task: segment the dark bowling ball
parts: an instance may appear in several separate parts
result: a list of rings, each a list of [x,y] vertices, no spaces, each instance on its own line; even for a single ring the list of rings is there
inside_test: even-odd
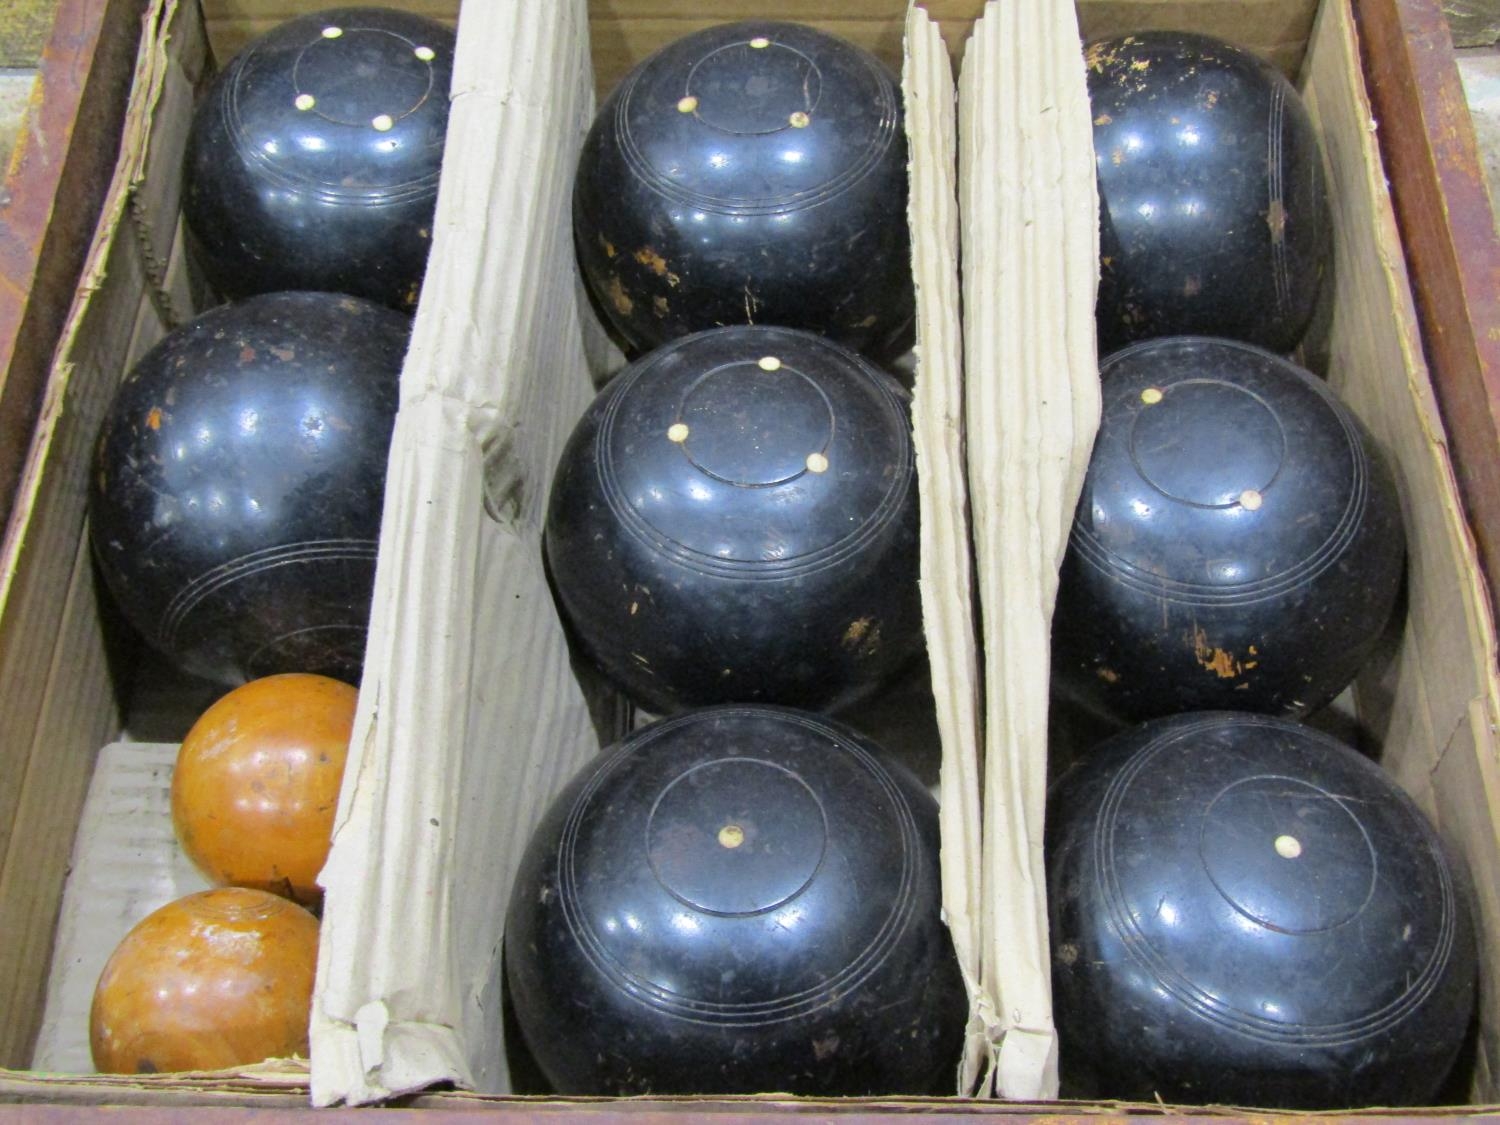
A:
[[[1208,36],[1153,30],[1091,44],[1087,56],[1101,214],[1101,276],[1096,310],[1101,350],[1108,351],[1135,340],[1177,333],[1235,337],[1280,352],[1291,352],[1308,329],[1331,254],[1331,222],[1317,136],[1297,92],[1277,70],[1250,53]]]
[[[197,246],[196,257],[213,287],[230,299],[280,290],[318,290],[350,293],[408,310],[415,307],[429,249],[446,127],[455,40],[452,31],[424,17],[381,7],[337,8],[292,19],[253,41],[231,61],[194,113],[185,160],[184,214]]]
[[[106,584],[128,620],[155,646],[188,671],[231,685],[281,672],[311,672],[358,683],[372,590],[387,454],[397,404],[399,372],[411,323],[405,316],[363,300],[329,293],[268,294],[211,310],[167,336],[140,360],[120,388],[99,434],[89,505],[91,538]]]
[[[1053,627],[1053,673],[1060,692],[1097,712],[1136,720],[1188,710],[1231,709],[1303,716],[1328,702],[1351,681],[1373,649],[1391,613],[1402,579],[1405,535],[1392,476],[1363,426],[1324,384],[1285,360],[1248,345],[1200,338],[1170,338],[1139,344],[1110,356],[1102,366],[1104,413],[1063,563]]]
[[[801,712],[765,707],[720,707],[689,713],[637,731],[581,773],[557,799],[531,839],[512,892],[505,934],[506,974],[524,1039],[550,1082],[564,1094],[791,1092],[810,1095],[953,1094],[968,1012],[967,995],[940,910],[937,804],[908,771],[886,759],[875,745],[839,723]]]
[[[1325,734],[1272,717],[1218,712],[1163,719],[1115,737],[1060,782],[1050,797],[1047,843],[1054,999],[1065,1082],[1096,1097],[1326,1109],[1430,1103],[1454,1062],[1473,1012],[1477,954],[1466,889],[1419,809],[1377,766]]]
[[[755,21],[723,25],[687,36],[653,55],[628,75],[601,108],[582,149],[573,200],[575,239],[583,275],[602,312],[635,355],[697,330],[736,324],[773,324],[812,330],[881,359],[911,346],[914,306],[907,221],[907,160],[900,91],[886,68],[868,52],[827,33],[789,22]]]
[[[781,328],[737,327],[707,331],[669,344],[627,368],[598,397],[578,424],[561,457],[549,503],[544,543],[559,606],[582,648],[621,689],[651,712],[719,702],[767,702],[823,709],[842,707],[891,679],[923,648],[918,586],[916,481],[906,395],[894,381],[852,353],[820,337]]]

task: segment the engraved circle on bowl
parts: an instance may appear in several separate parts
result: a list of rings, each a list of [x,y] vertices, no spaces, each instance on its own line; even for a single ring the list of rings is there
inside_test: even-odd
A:
[[[644,738],[633,738],[589,780],[569,811],[558,846],[558,903],[567,929],[590,966],[615,987],[643,1003],[685,1019],[721,1026],[760,1026],[804,1017],[826,1007],[858,987],[887,961],[905,930],[912,924],[916,900],[914,856],[919,842],[913,810],[883,765],[860,746],[812,715],[780,714],[781,720],[808,728],[851,756],[876,782],[896,822],[895,829],[901,838],[902,868],[890,900],[890,910],[878,932],[834,974],[812,988],[762,1001],[727,1003],[683,995],[638,975],[611,951],[580,907],[576,847],[583,825],[588,821],[592,800],[620,766],[681,725],[695,720],[691,713],[657,723]],[[757,715],[755,711],[724,708],[719,712],[727,717]]]
[[[758,48],[753,40],[741,40],[716,47],[693,63],[684,82],[683,97],[694,99],[694,111],[697,118],[710,128],[736,136],[769,135],[793,127],[790,120],[796,114],[812,115],[821,97],[822,75],[815,61],[803,52],[784,43],[772,42]],[[737,115],[745,114],[755,108],[751,104],[767,79],[762,75],[751,76],[750,82],[755,88],[738,91],[732,104],[719,104],[725,99],[707,96],[701,87],[707,72],[717,67],[729,53],[753,51],[754,65],[761,71],[772,68],[801,75],[801,94],[773,105],[761,106],[758,121],[735,120]],[[783,87],[796,89],[789,83]]]
[[[1126,955],[1159,987],[1195,1015],[1252,1040],[1281,1045],[1306,1046],[1339,1046],[1381,1033],[1405,1018],[1435,990],[1451,955],[1456,935],[1456,912],[1452,880],[1445,866],[1436,865],[1442,888],[1443,907],[1431,957],[1401,995],[1383,1007],[1350,1020],[1327,1024],[1289,1023],[1225,1005],[1219,995],[1198,985],[1152,945],[1119,882],[1119,870],[1114,858],[1113,837],[1129,787],[1143,774],[1148,776],[1158,757],[1222,725],[1222,715],[1207,715],[1201,719],[1173,727],[1136,752],[1112,778],[1100,800],[1094,822],[1092,856],[1097,894],[1110,924],[1121,936]],[[1239,724],[1277,726],[1277,720],[1267,716],[1236,715]]]
[[[283,668],[285,664],[268,659],[285,646],[291,645],[295,651],[306,652],[306,638],[319,635],[318,646],[326,658],[318,663],[321,669],[344,665],[357,666],[365,646],[368,630],[365,624],[328,623],[289,631],[258,647],[243,663],[252,679],[271,674]]]
[[[1333,408],[1331,414],[1338,421],[1350,459],[1350,486],[1345,505],[1321,546],[1275,573],[1233,586],[1169,578],[1133,563],[1106,545],[1084,519],[1074,519],[1068,545],[1084,563],[1110,581],[1173,603],[1188,605],[1234,606],[1247,605],[1277,597],[1316,580],[1337,562],[1358,533],[1368,502],[1371,472],[1368,458],[1351,414],[1325,390],[1315,389]]]
[[[628,388],[657,366],[647,362],[628,375],[617,377],[594,436],[594,462],[602,495],[618,526],[640,545],[665,555],[692,572],[745,579],[779,580],[796,576],[809,576],[835,566],[860,551],[896,521],[908,490],[912,488],[914,471],[909,427],[904,423],[904,412],[893,390],[877,381],[881,400],[894,419],[898,445],[893,458],[897,468],[884,495],[865,520],[848,531],[842,538],[806,554],[774,559],[729,559],[693,549],[659,532],[636,510],[620,483],[611,448],[615,423]]]
[[[1268,183],[1267,220],[1270,230],[1273,282],[1277,311],[1283,315],[1290,304],[1292,286],[1285,235],[1285,227],[1288,219],[1285,200],[1286,167],[1283,140],[1285,117],[1286,87],[1280,82],[1273,84],[1269,108],[1267,127],[1268,145],[1267,157]]]
[[[418,53],[422,45],[396,32],[373,28],[345,28],[342,37],[331,39],[320,35],[300,51],[292,69],[291,79],[294,95],[308,94],[317,99],[312,112],[331,124],[368,129],[372,117],[382,114],[397,122],[414,113],[426,103],[432,94],[434,79],[432,63]],[[419,79],[420,93],[404,104],[362,108],[359,115],[331,113],[328,106],[329,98],[327,91],[316,88],[302,72],[309,55],[335,52],[348,56],[351,38],[385,37],[396,41],[400,46],[394,56],[411,68],[420,68]],[[380,75],[353,75],[353,79],[373,83],[377,77],[382,79],[380,90],[390,93],[399,77],[387,63]]]
[[[1285,428],[1275,408],[1256,392],[1219,378],[1183,379],[1160,388],[1160,397],[1146,409],[1133,411],[1126,445],[1132,466],[1145,483],[1166,498],[1194,509],[1227,510],[1240,506],[1239,497],[1248,489],[1266,497],[1285,466],[1287,442]],[[1264,462],[1223,492],[1221,499],[1206,499],[1189,491],[1195,486],[1207,483],[1201,474],[1192,474],[1182,481],[1172,481],[1169,475],[1180,462],[1173,448],[1160,448],[1142,434],[1143,429],[1152,429],[1154,438],[1159,439],[1158,429],[1180,434],[1182,427],[1174,412],[1186,395],[1202,400],[1205,394],[1221,399],[1224,405],[1244,405],[1233,400],[1244,398],[1254,405],[1259,423],[1255,449],[1243,448],[1230,454],[1241,461]],[[1249,434],[1253,428],[1242,421],[1234,433],[1218,433],[1220,440],[1233,442],[1239,434]],[[1228,415],[1228,409],[1214,414]]]
[[[661,888],[684,906],[714,917],[747,918],[777,910],[803,893],[815,880],[827,850],[828,818],[823,802],[800,775],[783,765],[754,758],[730,755],[696,763],[663,786],[647,815],[646,846],[647,863]],[[808,813],[815,813],[820,831],[816,851],[809,849],[800,856],[779,852],[781,884],[751,906],[733,910],[710,904],[714,892],[723,892],[723,885],[701,886],[671,870],[670,862],[683,850],[703,846],[710,837],[701,837],[692,826],[675,822],[658,826],[659,815],[698,811],[675,807],[683,804],[679,787],[692,787],[705,771],[722,770],[725,766],[773,771],[784,795],[776,802],[785,813],[787,798],[796,803],[805,820]],[[751,855],[758,833],[752,830],[747,836],[752,847],[741,850],[748,839],[743,827],[755,818],[736,816],[726,823],[706,849],[711,863],[720,848],[736,851],[736,860],[757,859]],[[788,875],[787,864],[798,864],[796,871]],[[726,828],[735,830],[736,835],[722,836]]]
[[[233,893],[228,894],[205,892],[195,903],[194,912],[205,919],[219,919],[231,923],[241,923],[265,920],[294,908],[294,903],[273,894],[256,895]]]
[[[1253,923],[1278,932],[1301,935],[1324,933],[1345,925],[1359,916],[1374,897],[1378,878],[1379,860],[1366,828],[1344,799],[1320,786],[1291,777],[1262,773],[1236,779],[1218,792],[1203,810],[1199,852],[1206,876],[1230,907]],[[1301,823],[1297,835],[1267,836],[1267,845],[1283,857],[1294,856],[1303,862],[1275,870],[1294,874],[1306,903],[1291,902],[1274,917],[1275,895],[1268,893],[1266,902],[1245,901],[1246,896],[1233,883],[1244,871],[1241,853],[1227,862],[1215,848],[1228,843],[1235,819],[1244,817],[1248,805],[1260,816],[1273,816],[1280,807],[1284,824],[1302,819],[1285,813],[1290,801],[1312,802],[1324,815],[1322,846],[1309,851],[1305,846],[1308,823]],[[1350,887],[1314,888],[1314,882],[1332,859],[1347,882],[1351,871],[1362,863],[1366,865],[1366,875],[1354,894],[1339,894]],[[1335,808],[1344,815],[1334,826],[1327,823],[1326,812]],[[1290,920],[1300,906],[1313,910],[1310,916]],[[1228,815],[1229,828],[1215,822],[1215,815]],[[1365,847],[1362,853],[1350,844],[1356,837]],[[1276,888],[1257,888],[1268,892]]]
[[[768,488],[789,483],[809,472],[808,457],[813,454],[826,454],[835,437],[837,425],[835,409],[823,388],[803,372],[778,360],[774,367],[768,367],[765,360],[736,359],[719,365],[699,375],[681,392],[673,426],[684,426],[684,437],[677,444],[690,464],[713,480],[739,488]],[[686,426],[686,420],[694,410],[693,399],[699,395],[712,396],[712,385],[727,381],[739,384],[741,389],[774,386],[781,396],[795,396],[800,400],[795,405],[805,408],[820,404],[827,428],[804,449],[783,451],[785,464],[769,468],[757,479],[751,479],[746,472],[734,473],[722,464],[717,468],[706,462],[706,455],[694,453],[695,444],[701,449],[705,439],[724,435],[724,426],[732,425],[732,417],[727,412],[701,411],[705,421]]]
[[[183,585],[169,603],[162,617],[159,636],[165,647],[175,648],[180,631],[197,609],[232,585],[270,570],[299,565],[358,563],[373,564],[377,553],[377,540],[351,539],[316,540],[280,545],[246,554],[208,570]]]
[[[430,196],[435,199],[440,172],[436,159],[430,171],[403,181],[385,184],[349,184],[339,180],[311,178],[304,172],[289,168],[283,160],[267,152],[245,120],[241,103],[241,72],[222,91],[218,99],[224,134],[230,141],[236,154],[270,185],[293,193],[306,194],[324,202],[375,207],[399,204]],[[287,121],[293,130],[299,127],[297,120],[316,110],[318,100],[314,98],[314,111],[299,111],[296,105],[296,91],[285,98]],[[367,118],[355,124],[364,132],[374,133]],[[442,137],[429,146],[441,154]]]
[[[897,138],[897,101],[889,80],[873,60],[864,60],[876,92],[877,125],[868,145],[857,159],[823,183],[772,196],[739,198],[694,191],[656,168],[646,157],[630,128],[631,103],[639,85],[639,73],[627,78],[621,89],[611,125],[617,146],[629,172],[644,186],[664,199],[705,212],[742,217],[765,216],[807,209],[850,189],[870,174],[880,163]]]

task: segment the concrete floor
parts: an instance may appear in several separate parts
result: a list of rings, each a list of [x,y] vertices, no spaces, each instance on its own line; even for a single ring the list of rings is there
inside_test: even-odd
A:
[[[1500,52],[1494,48],[1465,49],[1458,52],[1458,65],[1490,192],[1492,215],[1496,217],[1497,230],[1500,230],[1500,194],[1500,132]]]
[[[57,0],[0,0],[0,181],[4,175],[31,91],[37,61],[40,57],[51,27]]]
[[[30,97],[35,75],[35,70],[23,68],[0,68],[0,179],[8,165],[15,137],[19,129]]]

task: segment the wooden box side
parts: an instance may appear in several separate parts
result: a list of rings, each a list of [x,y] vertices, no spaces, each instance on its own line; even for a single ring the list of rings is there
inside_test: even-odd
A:
[[[172,22],[173,50],[167,53],[161,31],[179,10],[173,0],[161,0],[149,6],[116,172],[47,382],[41,413],[28,450],[14,510],[0,549],[0,820],[4,859],[0,869],[0,916],[6,920],[7,940],[0,944],[0,1008],[9,1014],[0,1033],[0,1063],[27,1067],[45,993],[53,934],[74,830],[97,749],[119,729],[119,707],[84,528],[86,498],[95,434],[120,378],[168,326],[155,286],[160,270],[145,251],[139,224],[156,221],[173,230],[176,218],[153,214],[154,178],[175,177],[174,147],[184,132],[170,114],[190,104],[192,85],[204,56],[195,18]],[[140,158],[149,145],[159,150],[149,170]],[[180,250],[165,242],[169,269]]]
[[[1466,526],[1458,482],[1424,355],[1422,336],[1363,75],[1353,10],[1347,0],[1325,0],[1308,54],[1304,77],[1305,97],[1323,138],[1335,223],[1334,310],[1328,344],[1329,380],[1365,423],[1395,471],[1407,534],[1406,613],[1394,651],[1368,669],[1356,690],[1362,731],[1384,765],[1424,808],[1472,873],[1494,872],[1500,862],[1500,770],[1497,766],[1496,720],[1500,717],[1500,683],[1495,664],[1495,627],[1474,541]],[[1494,1100],[1500,1071],[1500,982],[1494,979],[1495,952],[1482,946],[1479,1042],[1469,1097],[1481,1103]],[[1482,935],[1500,935],[1500,896],[1491,877],[1471,881]]]
[[[8,167],[0,171],[0,524],[8,518],[31,435],[41,409],[48,370],[103,203],[117,155],[140,29],[140,4],[132,0],[61,0],[52,14],[52,30],[39,61],[32,96]]]

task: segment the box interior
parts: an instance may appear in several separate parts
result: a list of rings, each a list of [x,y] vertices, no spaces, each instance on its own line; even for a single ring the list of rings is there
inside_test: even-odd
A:
[[[114,385],[136,357],[198,305],[178,239],[176,168],[192,93],[214,55],[222,59],[259,30],[322,4],[276,0],[204,0],[202,25],[193,4],[154,0],[147,13],[148,31],[174,32],[137,71],[148,96],[132,111],[123,152],[136,155],[105,205],[106,220],[121,236],[97,241],[59,356],[0,563],[0,915],[7,920],[7,941],[0,946],[0,1009],[12,1014],[0,1030],[0,1065],[24,1070],[38,1030],[58,907],[75,827],[98,749],[119,732],[131,699],[151,689],[131,682],[132,661],[119,655],[119,629],[97,600],[82,523],[88,452]],[[1176,27],[1221,34],[1264,54],[1290,75],[1302,76],[1323,135],[1335,198],[1339,253],[1329,352],[1332,380],[1396,460],[1410,536],[1409,612],[1393,653],[1360,684],[1360,723],[1385,749],[1384,762],[1437,821],[1444,835],[1480,874],[1500,871],[1494,812],[1500,805],[1496,772],[1494,636],[1425,373],[1397,234],[1384,190],[1348,7],[1338,1],[1286,0],[1081,1],[1077,9],[1084,38],[1147,27]],[[905,0],[721,3],[706,20],[700,0],[598,0],[589,7],[596,90],[605,95],[627,68],[657,46],[704,24],[748,16],[793,18],[824,25],[899,61]],[[1497,1100],[1496,982],[1485,974],[1482,1025],[1468,1097],[1477,1103]],[[925,4],[956,59],[983,4],[976,0],[930,0]],[[1500,895],[1490,878],[1475,879],[1483,934],[1500,933]],[[457,5],[447,0],[409,0],[403,7],[452,20]],[[477,500],[487,484],[481,479],[465,494]]]
[[[698,0],[593,0],[589,15],[596,94],[602,99],[630,68],[660,47],[688,33],[716,23],[748,18],[796,20],[834,31],[873,51],[894,69],[900,66],[907,0],[765,0],[759,4],[730,0],[708,6]],[[1084,39],[1151,28],[1179,28],[1220,35],[1264,54],[1291,76],[1299,71],[1318,5],[1312,0],[1078,0],[1077,12]],[[216,57],[226,60],[248,40],[293,16],[331,6],[318,0],[203,0],[204,20]],[[959,57],[986,0],[922,0],[920,6],[927,11],[955,58]],[[403,0],[398,7],[452,23],[457,19],[459,0]]]

